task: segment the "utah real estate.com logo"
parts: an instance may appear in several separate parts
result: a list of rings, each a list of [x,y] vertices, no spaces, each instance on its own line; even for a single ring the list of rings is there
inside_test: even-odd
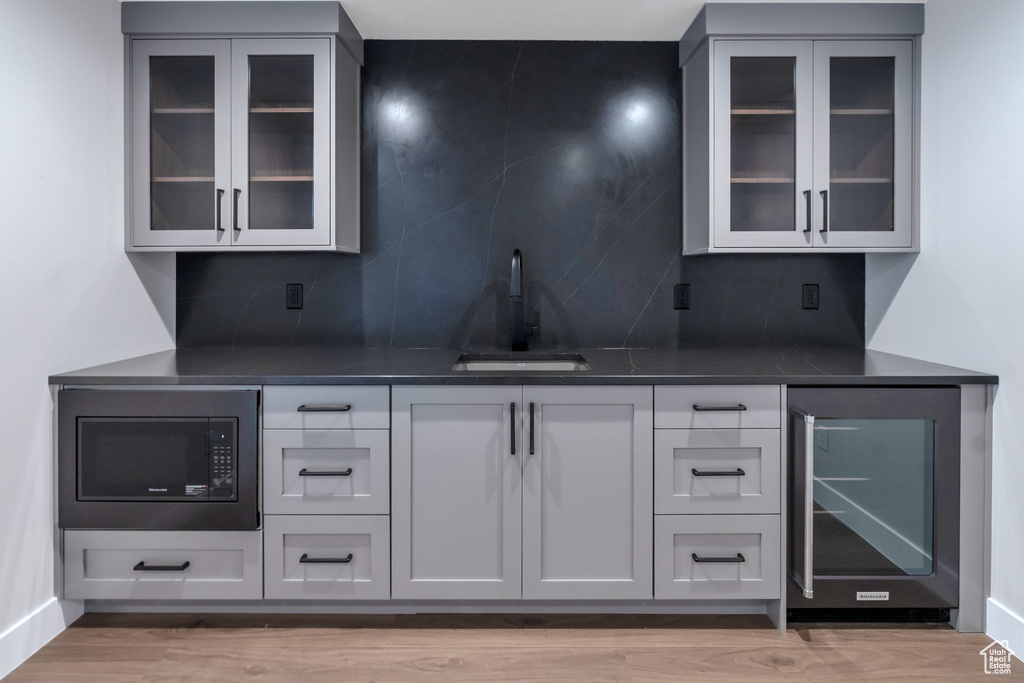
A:
[[[1015,653],[1010,648],[1006,639],[1001,641],[994,641],[989,645],[980,651],[980,653],[984,659],[984,674],[1011,674],[1011,659]]]

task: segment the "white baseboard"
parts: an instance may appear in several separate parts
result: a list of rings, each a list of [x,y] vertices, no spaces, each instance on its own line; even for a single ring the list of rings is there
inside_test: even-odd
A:
[[[985,633],[994,640],[1003,641],[1008,641],[1010,649],[1014,650],[1016,659],[1024,661],[1024,619],[1011,611],[994,599],[988,598],[987,603],[986,626]]]
[[[0,679],[5,677],[84,613],[83,603],[63,602],[54,597],[2,633],[0,633]]]

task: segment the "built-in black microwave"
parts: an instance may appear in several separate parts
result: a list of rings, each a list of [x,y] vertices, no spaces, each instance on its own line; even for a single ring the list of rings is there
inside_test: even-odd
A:
[[[257,505],[257,428],[258,390],[164,390],[64,389],[58,394],[58,447],[59,523],[62,528],[91,529],[204,529],[237,530],[258,528]]]

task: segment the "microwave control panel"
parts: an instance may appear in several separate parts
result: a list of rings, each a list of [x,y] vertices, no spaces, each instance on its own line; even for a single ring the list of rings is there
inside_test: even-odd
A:
[[[236,498],[236,483],[237,477],[235,451],[235,424],[233,420],[211,420],[210,425],[210,496],[216,498],[225,498],[232,499]]]

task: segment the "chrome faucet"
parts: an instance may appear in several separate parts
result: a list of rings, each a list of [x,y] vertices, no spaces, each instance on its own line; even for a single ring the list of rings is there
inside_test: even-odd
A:
[[[538,333],[538,326],[525,325],[525,306],[522,276],[522,261],[520,249],[515,249],[512,258],[510,293],[512,305],[512,320],[511,347],[513,351],[524,351],[528,349],[528,339]]]

